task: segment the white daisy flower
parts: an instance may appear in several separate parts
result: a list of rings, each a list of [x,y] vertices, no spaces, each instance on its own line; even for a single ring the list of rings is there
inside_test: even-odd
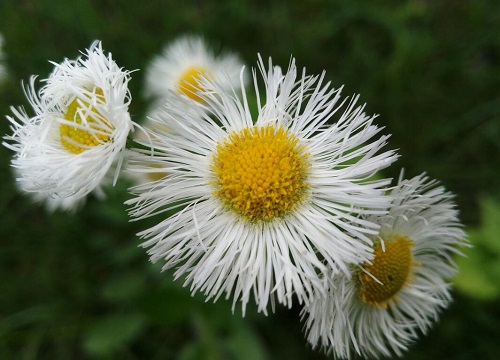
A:
[[[184,95],[196,101],[200,101],[199,91],[205,91],[201,86],[201,79],[219,79],[221,86],[226,90],[240,88],[240,72],[243,65],[242,61],[234,53],[223,53],[216,55],[201,37],[189,35],[181,37],[164,48],[161,54],[154,58],[147,70],[145,81],[145,95],[163,102],[171,91]]]
[[[185,97],[170,98],[156,121],[162,123],[168,122],[172,131],[156,131],[144,145],[153,147],[152,152],[144,151],[132,158],[131,170],[139,172],[157,172],[144,164],[155,163],[169,173],[165,178],[131,189],[137,196],[126,203],[133,206],[129,214],[139,220],[168,210],[179,211],[141,234],[153,262],[165,260],[164,269],[176,268],[175,277],[185,276],[185,285],[190,284],[193,292],[200,290],[214,301],[224,293],[229,297],[233,294],[235,302],[241,299],[243,311],[252,294],[260,311],[265,312],[270,299],[291,307],[294,294],[300,303],[309,302],[314,289],[324,288],[321,274],[328,266],[336,271],[348,271],[348,265],[363,262],[372,255],[371,238],[378,233],[378,225],[359,218],[359,214],[377,214],[385,212],[390,202],[383,189],[388,181],[370,181],[369,177],[395,160],[397,156],[391,151],[376,154],[385,145],[387,136],[376,137],[381,129],[373,124],[373,117],[365,116],[362,106],[355,106],[356,98],[340,102],[340,90],[331,89],[329,84],[324,84],[324,76],[299,76],[293,59],[285,75],[269,61],[268,72],[260,58],[259,65],[265,84],[265,103],[259,96],[256,70],[253,75],[258,104],[256,117],[252,117],[244,88],[242,101],[232,92],[225,92],[219,82],[205,82],[208,91],[199,94],[203,101],[195,104],[192,111],[184,112]],[[212,114],[207,113],[206,108],[212,109]]]
[[[31,78],[30,84],[26,89],[26,94],[36,116],[29,116],[23,108],[12,108],[13,116],[6,116],[11,121],[13,134],[5,137],[4,145],[15,152],[12,162],[19,187],[26,192],[33,193],[34,198],[39,200],[46,199],[49,207],[71,208],[73,203],[76,207],[86,195],[99,187],[111,166],[115,170],[114,182],[118,174],[123,157],[127,137],[133,126],[128,110],[131,97],[128,88],[129,72],[121,70],[110,55],[104,55],[100,42],[94,42],[84,55],[75,60],[66,60],[59,64],[54,63],[54,70],[37,94],[35,87],[35,77]]]
[[[141,165],[145,167],[150,167],[152,171],[144,172],[128,171],[129,163],[128,165],[128,158],[125,166],[124,175],[134,184],[138,185],[152,182],[159,180],[168,175],[168,170],[164,165],[154,161],[148,162],[146,161]],[[168,132],[172,130],[165,124],[154,121],[149,117],[141,125],[141,130],[133,132],[133,141],[137,143],[149,143],[150,136],[157,131],[164,131]]]
[[[388,214],[368,216],[367,221],[379,223],[381,227],[379,236],[374,245],[374,258],[353,270],[352,276],[340,274],[332,277],[330,289],[326,297],[321,294],[308,306],[304,308],[303,317],[307,317],[306,324],[308,341],[315,347],[320,346],[337,358],[351,358],[356,354],[366,357],[390,356],[394,354],[401,356],[406,347],[417,338],[419,329],[424,334],[438,318],[439,312],[448,306],[451,299],[449,279],[455,274],[456,268],[451,255],[459,252],[459,247],[465,245],[465,238],[451,194],[422,174],[410,180],[400,181],[391,193],[395,200]]]
[[[3,82],[6,77],[7,73],[4,62],[3,44],[4,40],[3,37],[0,33],[0,83]]]

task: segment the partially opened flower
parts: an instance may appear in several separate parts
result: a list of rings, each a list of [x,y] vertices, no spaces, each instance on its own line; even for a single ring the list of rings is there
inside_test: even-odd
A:
[[[13,116],[6,116],[12,124],[13,134],[5,137],[4,145],[16,152],[12,161],[19,188],[32,194],[36,200],[46,200],[50,207],[60,207],[67,209],[77,205],[88,193],[99,188],[111,168],[115,170],[114,180],[116,180],[124,152],[127,137],[133,126],[128,110],[130,96],[128,88],[129,72],[121,70],[110,55],[104,55],[100,42],[94,42],[83,56],[75,60],[66,60],[59,64],[54,63],[54,70],[37,94],[35,87],[35,77],[31,78],[30,84],[26,90],[27,97],[35,112],[35,116],[29,116],[23,108],[12,108]]]
[[[308,306],[304,308],[303,315],[306,319],[307,339],[314,347],[320,346],[338,358],[351,358],[356,354],[368,357],[399,355],[417,338],[419,331],[425,333],[437,319],[440,311],[448,306],[451,299],[449,279],[454,275],[456,270],[452,255],[459,252],[459,247],[465,244],[465,235],[461,228],[451,194],[422,174],[410,180],[400,181],[391,194],[395,199],[388,215],[370,216],[367,220],[381,224],[380,232],[374,243],[374,258],[355,268],[351,276],[341,274],[331,277],[331,285],[327,297],[319,296]]]
[[[167,97],[170,91],[182,94],[196,101],[202,101],[198,93],[205,90],[201,84],[202,79],[213,79],[218,78],[220,85],[226,90],[240,88],[240,73],[243,63],[234,53],[225,53],[215,54],[201,37],[189,35],[181,37],[166,46],[161,53],[154,58],[147,70],[146,75],[145,92],[147,96],[162,101]]]
[[[372,255],[371,239],[378,231],[378,225],[359,218],[359,214],[377,214],[385,212],[390,202],[383,189],[388,181],[370,181],[369,177],[395,160],[397,156],[391,151],[377,153],[385,144],[386,136],[376,137],[381,129],[373,124],[373,118],[365,115],[362,107],[355,105],[355,99],[339,102],[340,92],[323,83],[324,76],[298,76],[294,60],[285,74],[270,63],[267,72],[261,59],[258,64],[265,84],[265,99],[260,98],[256,71],[253,76],[258,100],[256,115],[252,117],[245,91],[242,100],[217,81],[204,81],[208,91],[199,94],[203,101],[194,104],[192,111],[184,112],[186,97],[171,97],[155,121],[169,124],[170,131],[156,130],[143,145],[152,147],[152,151],[142,151],[131,157],[131,170],[139,172],[157,172],[148,165],[155,163],[169,173],[167,177],[131,189],[137,196],[127,203],[134,206],[129,213],[135,219],[142,219],[169,210],[178,212],[164,218],[159,224],[141,233],[153,261],[165,260],[165,268],[176,268],[176,277],[185,276],[185,284],[190,284],[193,291],[201,291],[214,301],[223,294],[234,297],[234,302],[241,300],[243,309],[253,295],[260,311],[265,311],[270,300],[291,306],[294,295],[300,303],[309,301],[314,289],[320,291],[324,286],[321,275],[327,266],[337,271],[348,271],[348,265],[364,262]]]

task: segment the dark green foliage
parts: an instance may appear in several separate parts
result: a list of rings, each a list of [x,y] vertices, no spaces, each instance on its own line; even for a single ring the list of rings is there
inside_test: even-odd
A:
[[[48,60],[59,62],[66,57],[74,58],[95,39],[102,39],[104,49],[111,52],[119,65],[127,69],[143,69],[164,44],[185,33],[202,34],[218,49],[234,50],[251,66],[255,66],[258,52],[286,68],[292,54],[309,73],[325,71],[335,87],[345,84],[344,95],[360,94],[368,112],[381,114],[376,121],[391,135],[389,148],[397,148],[402,158],[385,174],[396,177],[403,166],[408,178],[426,171],[456,194],[462,217],[476,242],[490,234],[493,221],[480,222],[479,197],[499,198],[500,140],[500,11],[496,0],[440,1],[358,1],[336,0],[293,1],[231,0],[224,1],[6,0],[0,1],[0,31],[6,40],[4,48],[9,77],[0,88],[0,107],[2,116],[10,113],[9,106],[27,105],[21,86],[34,73],[45,79],[52,67]],[[191,297],[188,289],[182,288],[182,278],[173,283],[171,272],[161,273],[159,265],[151,265],[135,234],[156,220],[129,224],[124,202],[128,197],[125,182],[120,182],[103,203],[91,197],[84,208],[75,214],[49,213],[16,191],[9,165],[11,152],[0,146],[0,359],[257,359],[324,359],[324,353],[311,350],[304,339],[299,318],[299,307],[290,311],[281,308],[267,318],[250,306],[243,320],[238,308],[232,316],[230,302],[205,303],[202,296]],[[442,320],[407,353],[406,359],[495,359],[499,352],[500,312],[496,287],[493,296],[480,300],[463,279],[454,304],[442,316]],[[147,105],[141,94],[144,71],[134,72],[130,87],[134,99],[130,110],[134,120],[140,122]],[[490,244],[474,244],[491,259]],[[0,134],[11,131],[4,116],[0,122]],[[498,207],[485,205],[486,213],[498,212]],[[498,276],[496,268],[485,271]],[[478,228],[487,222],[490,229]],[[481,261],[483,266],[496,265]],[[490,236],[487,241],[500,241]]]

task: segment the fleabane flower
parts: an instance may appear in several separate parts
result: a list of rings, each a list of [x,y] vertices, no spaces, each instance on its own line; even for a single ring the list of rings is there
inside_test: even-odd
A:
[[[385,212],[390,202],[383,189],[388,180],[372,181],[368,177],[395,161],[396,155],[391,151],[379,153],[388,136],[377,137],[381,129],[373,124],[373,117],[365,116],[362,106],[355,106],[356,99],[340,101],[340,91],[324,83],[324,74],[316,76],[299,75],[293,59],[286,73],[269,61],[268,71],[260,58],[258,67],[263,78],[265,96],[260,97],[257,71],[253,72],[257,103],[255,114],[251,113],[245,90],[241,99],[232,91],[227,92],[219,82],[205,82],[208,91],[199,94],[202,99],[190,112],[184,111],[185,97],[170,98],[155,121],[169,124],[171,131],[155,131],[143,145],[152,147],[152,151],[143,151],[131,156],[131,171],[149,173],[163,169],[169,176],[131,189],[136,197],[128,201],[131,217],[141,219],[167,211],[176,213],[166,217],[157,225],[140,233],[153,262],[165,260],[164,268],[176,268],[175,276],[184,278],[194,292],[200,291],[214,301],[223,294],[236,302],[241,300],[243,311],[252,295],[260,311],[266,312],[269,301],[291,306],[294,295],[300,303],[309,303],[314,289],[323,290],[322,274],[328,266],[337,272],[348,271],[348,265],[365,262],[372,254],[371,239],[378,231],[378,225],[359,218],[360,214],[377,214]],[[142,165],[156,163],[158,168]]]
[[[381,225],[380,232],[374,240],[374,257],[360,266],[353,267],[352,276],[341,274],[331,277],[331,284],[327,296],[319,296],[308,306],[304,307],[303,316],[306,320],[307,340],[315,347],[321,347],[338,358],[352,358],[356,354],[366,357],[401,355],[418,336],[420,332],[425,333],[438,318],[440,311],[448,306],[451,300],[449,279],[455,274],[456,270],[452,255],[460,252],[460,247],[466,244],[465,238],[451,194],[423,174],[408,180],[400,180],[391,192],[394,201],[388,214],[369,216],[367,220]]]
[[[124,153],[127,137],[133,126],[128,110],[131,97],[128,88],[129,72],[119,68],[110,54],[105,55],[100,42],[94,42],[83,55],[75,60],[64,60],[61,64],[54,63],[55,69],[45,81],[44,86],[37,92],[35,88],[36,77],[32,77],[25,93],[36,115],[30,117],[23,108],[12,108],[13,116],[7,116],[12,125],[13,134],[5,137],[4,145],[15,152],[11,164],[15,169],[16,180],[21,189],[32,194],[36,200],[47,200],[48,207],[68,209],[78,205],[87,194],[99,188],[111,168],[115,171],[113,178],[116,181]]]
[[[202,83],[203,79],[213,80],[217,78],[220,85],[226,90],[240,88],[240,73],[243,63],[235,53],[225,53],[215,54],[201,37],[192,35],[184,35],[166,46],[161,53],[152,60],[146,72],[145,85],[145,95],[161,102],[172,91],[185,96],[195,101],[202,101],[199,93],[205,91]]]
[[[169,175],[164,163],[163,164],[157,161],[152,157],[147,162],[147,160],[141,164],[141,167],[149,167],[151,171],[128,171],[129,163],[125,164],[124,174],[132,184],[136,185],[141,184],[150,183]],[[151,135],[158,131],[169,132],[171,131],[167,124],[166,124],[151,120],[151,118],[147,118],[141,125],[141,129],[134,132],[132,140],[138,143],[148,144]]]

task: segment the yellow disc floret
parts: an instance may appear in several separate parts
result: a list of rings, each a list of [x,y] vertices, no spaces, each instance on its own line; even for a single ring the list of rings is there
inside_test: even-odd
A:
[[[397,299],[398,292],[406,285],[410,283],[412,265],[414,264],[412,253],[413,242],[407,236],[401,235],[395,235],[384,239],[383,247],[381,242],[376,243],[374,247],[374,259],[369,263],[365,263],[363,267],[367,273],[359,271],[360,289],[360,295],[363,302],[380,307],[386,307],[388,302]]]
[[[286,215],[295,209],[304,200],[308,186],[306,182],[309,168],[308,156],[304,149],[295,136],[289,134],[283,127],[269,126],[246,128],[238,132],[231,133],[225,142],[219,143],[213,160],[212,169],[215,176],[215,196],[220,199],[224,206],[235,212],[250,222],[268,221]]]
[[[151,181],[156,181],[161,179],[168,175],[166,173],[162,171],[156,171],[154,172],[147,172],[145,173],[147,178]],[[162,165],[150,163],[151,164],[145,164],[146,167],[154,169],[162,169],[163,167]]]
[[[90,105],[87,101],[75,97],[67,106],[67,110],[64,114],[64,119],[71,123],[62,123],[59,128],[61,144],[69,151],[75,154],[78,154],[92,147],[99,145],[110,140],[110,135],[113,128],[102,116],[95,107]],[[96,88],[93,95],[98,103],[104,103],[103,93],[101,89]]]
[[[205,90],[199,85],[199,82],[202,78],[207,76],[207,70],[200,66],[191,66],[182,73],[177,80],[177,84],[176,89],[178,93],[183,94],[198,102],[202,102],[202,98],[197,94]]]

